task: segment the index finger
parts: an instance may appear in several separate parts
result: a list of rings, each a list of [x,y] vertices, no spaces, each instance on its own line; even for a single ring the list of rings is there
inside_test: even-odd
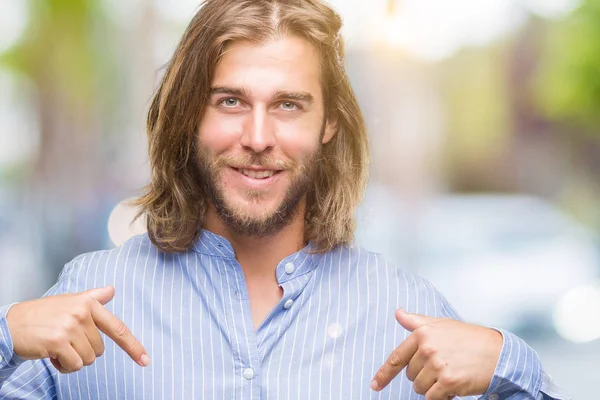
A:
[[[394,350],[385,363],[376,373],[371,383],[371,388],[376,391],[380,391],[388,385],[392,379],[398,375],[408,364],[418,349],[418,343],[415,336],[412,334]]]
[[[95,302],[92,308],[92,317],[97,327],[110,338],[132,358],[135,362],[144,367],[150,363],[150,359],[142,344],[135,338],[126,325],[107,310],[99,303]]]

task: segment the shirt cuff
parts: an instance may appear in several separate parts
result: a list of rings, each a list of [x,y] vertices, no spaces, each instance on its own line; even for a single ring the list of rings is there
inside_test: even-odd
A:
[[[548,374],[544,372],[542,380],[542,384],[540,390],[540,394],[544,394],[546,396],[538,396],[538,398],[551,399],[565,400],[569,400],[571,399],[566,393],[562,387]]]
[[[8,326],[6,316],[11,307],[18,303],[14,303],[7,306],[0,307],[0,370],[8,368],[15,368],[22,364],[25,360],[14,354],[14,350],[13,341]]]
[[[528,399],[537,399],[543,379],[543,369],[537,353],[520,338],[505,330],[493,328],[502,333],[503,339],[503,344],[499,359],[491,382],[485,394],[480,398],[485,400]]]

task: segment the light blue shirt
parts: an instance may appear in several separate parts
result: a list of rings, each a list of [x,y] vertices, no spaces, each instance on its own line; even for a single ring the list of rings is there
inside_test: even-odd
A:
[[[277,267],[276,276],[284,296],[256,331],[253,326],[244,275],[228,240],[204,230],[191,251],[174,254],[160,253],[145,235],[136,236],[119,248],[80,255],[67,265],[56,284],[46,295],[80,292],[87,289],[112,285],[116,288],[115,298],[106,307],[126,324],[145,347],[152,359],[150,366],[143,368],[134,363],[126,353],[105,337],[106,351],[94,364],[69,375],[60,374],[48,360],[24,361],[15,355],[5,316],[9,307],[0,308],[0,399],[312,399],[421,399],[403,371],[382,393],[372,392],[369,386],[371,379],[390,354],[410,333],[397,323],[393,314],[397,308],[429,316],[457,318],[457,314],[438,291],[428,282],[388,263],[381,255],[369,252],[355,245],[340,247],[326,254],[311,254],[307,248],[282,260]],[[502,330],[504,343],[492,382],[483,399],[564,399],[545,373],[535,352],[516,336]]]

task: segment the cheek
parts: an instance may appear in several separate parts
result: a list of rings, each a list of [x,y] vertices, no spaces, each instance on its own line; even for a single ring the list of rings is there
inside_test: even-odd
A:
[[[302,162],[311,157],[320,147],[320,126],[314,123],[305,123],[292,126],[287,124],[278,128],[277,144],[287,156],[299,162]]]
[[[209,109],[201,121],[199,132],[199,143],[203,148],[213,154],[220,154],[232,147],[235,142],[239,140],[239,133],[241,129],[240,121],[230,118],[219,117],[215,111]]]

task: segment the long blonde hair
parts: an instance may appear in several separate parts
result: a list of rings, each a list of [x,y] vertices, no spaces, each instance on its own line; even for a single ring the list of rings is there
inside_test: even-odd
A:
[[[323,159],[317,168],[316,178],[307,198],[305,240],[312,242],[315,252],[326,252],[341,244],[352,242],[355,229],[355,210],[362,197],[367,180],[369,159],[367,135],[363,118],[343,66],[344,50],[340,32],[342,23],[338,13],[318,0],[206,0],[187,28],[169,64],[149,110],[147,124],[151,170],[151,180],[144,194],[136,202],[147,219],[148,236],[157,247],[166,252],[185,251],[193,245],[204,223],[208,200],[199,181],[197,161],[197,134],[200,122],[208,102],[213,74],[226,45],[234,41],[244,40],[260,43],[281,35],[292,35],[306,39],[319,51],[321,59],[322,83],[326,114],[337,121],[337,133],[331,141],[323,146]]]

